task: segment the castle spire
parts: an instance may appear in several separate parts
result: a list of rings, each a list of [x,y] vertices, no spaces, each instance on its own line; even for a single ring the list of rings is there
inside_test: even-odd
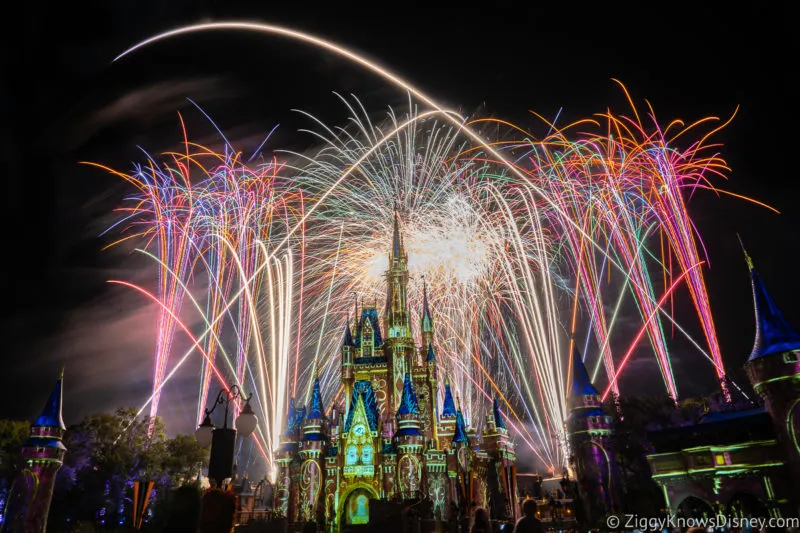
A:
[[[426,362],[435,362],[436,360],[435,352],[433,346],[432,342],[431,344],[428,344],[427,354],[426,358]]]
[[[750,272],[753,294],[756,325],[756,332],[754,344],[751,354],[748,360],[752,361],[772,354],[800,350],[800,334],[791,327],[776,304],[771,295],[767,290],[760,276],[754,268],[752,261],[745,250],[745,256]]]
[[[324,409],[322,405],[322,401],[319,382],[319,378],[315,377],[311,402],[307,414],[307,419],[322,419],[324,416]]]
[[[390,338],[411,338],[407,300],[408,271],[407,264],[407,255],[404,249],[403,242],[400,231],[400,224],[398,211],[395,205],[392,249],[390,255],[389,268],[386,273],[387,285],[386,315],[385,317],[387,333]]]
[[[400,406],[398,410],[398,415],[419,415],[419,408],[417,399],[409,373],[405,372],[403,391]]]
[[[613,431],[613,421],[604,411],[600,396],[591,381],[576,345],[572,354],[571,372],[568,399],[569,415],[566,421],[566,433],[570,447],[576,457],[576,474],[579,479],[586,479],[579,484],[579,492],[586,503],[585,514],[594,520],[609,513],[612,509],[619,508],[620,501],[618,471],[615,465],[614,448],[611,438]],[[603,450],[602,454],[596,453],[597,448]],[[591,493],[585,487],[593,487]]]
[[[493,412],[495,424],[497,428],[507,429],[506,428],[502,414],[500,410],[499,403],[496,397],[493,402]]]
[[[353,346],[353,340],[349,322],[349,314],[345,323],[345,326],[342,346]]]
[[[62,386],[64,370],[62,366],[59,377],[49,397],[41,414],[31,427],[56,428],[65,431],[66,427],[62,418]]]
[[[293,434],[295,427],[295,421],[296,415],[294,403],[294,397],[291,397],[289,403],[289,408],[288,408],[286,425],[284,431],[284,435],[288,436]]]
[[[449,378],[447,378],[445,382],[445,389],[443,405],[441,416],[443,418],[451,418],[456,416],[457,414],[455,405],[450,385]]]
[[[21,458],[24,468],[19,469],[8,493],[4,516],[3,531],[43,532],[47,530],[47,520],[57,474],[63,463],[63,459],[67,449],[61,440],[66,429],[62,418],[62,401],[63,367],[60,375],[41,414],[31,426],[28,439],[21,446]]]
[[[575,346],[572,354],[571,377],[570,398],[576,398],[589,395],[598,396],[598,392],[591,382],[587,371],[582,359],[581,355],[576,346]]]
[[[427,288],[427,283],[423,281],[423,304],[421,324],[421,329],[423,333],[433,333],[433,319],[430,310],[428,301]]]
[[[466,428],[462,412],[460,405],[457,411],[456,425],[454,437],[453,442],[469,444],[469,440],[467,435]]]
[[[392,256],[392,264],[397,263],[401,258],[403,254],[403,247],[400,233],[398,211],[397,204],[395,204],[394,211],[393,233]]]

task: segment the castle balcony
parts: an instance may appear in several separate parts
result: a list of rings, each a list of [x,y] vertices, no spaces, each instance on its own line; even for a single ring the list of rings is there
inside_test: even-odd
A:
[[[345,478],[349,480],[355,477],[365,477],[370,478],[374,477],[375,471],[374,465],[351,465],[343,467],[343,474]]]
[[[709,476],[732,475],[778,467],[783,466],[776,440],[745,442],[727,446],[701,446],[689,448],[674,452],[650,454],[647,458],[655,480],[666,478],[705,475]]]

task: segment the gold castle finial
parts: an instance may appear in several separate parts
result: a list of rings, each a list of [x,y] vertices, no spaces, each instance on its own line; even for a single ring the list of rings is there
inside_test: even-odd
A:
[[[738,233],[736,234],[743,252],[749,269],[753,271],[754,267],[753,262],[746,249],[744,245],[740,235]]]

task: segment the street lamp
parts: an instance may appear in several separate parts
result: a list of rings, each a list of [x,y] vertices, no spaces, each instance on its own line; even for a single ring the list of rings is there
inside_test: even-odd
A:
[[[242,437],[249,437],[255,429],[257,424],[257,418],[252,409],[249,402],[253,393],[245,399],[246,404],[236,420],[236,429],[227,427],[230,402],[244,396],[240,388],[235,385],[228,389],[224,389],[220,391],[211,410],[206,409],[203,422],[196,431],[196,438],[199,445],[203,448],[211,447],[209,465],[209,478],[216,481],[217,486],[221,487],[224,480],[232,477],[234,460],[235,442],[237,430]],[[210,418],[217,406],[225,403],[225,415],[223,428],[215,428]]]

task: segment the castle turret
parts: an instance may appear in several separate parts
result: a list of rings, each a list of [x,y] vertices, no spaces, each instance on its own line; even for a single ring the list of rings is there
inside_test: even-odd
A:
[[[439,447],[438,420],[438,365],[435,350],[432,343],[427,346],[426,354],[424,359],[426,368],[427,380],[424,397],[421,399],[425,405],[425,419],[423,425],[426,434],[426,438],[432,441],[437,448]]]
[[[408,258],[401,234],[399,216],[395,208],[393,224],[392,246],[389,258],[389,268],[386,273],[387,293],[387,310],[384,320],[387,337],[384,350],[389,366],[389,381],[391,385],[388,392],[389,412],[394,412],[399,409],[403,387],[403,381],[405,373],[413,373],[412,363],[416,358],[415,344],[411,333],[407,297],[408,271],[407,262]]]
[[[411,378],[409,373],[406,373],[404,379],[404,385],[399,408],[397,413],[398,425],[397,436],[413,435],[420,435],[419,407]]]
[[[488,479],[487,487],[491,492],[491,514],[493,519],[505,519],[514,521],[518,518],[515,455],[514,446],[509,436],[497,398],[494,398],[492,413],[487,416],[485,428],[483,434],[483,446],[489,458]]]
[[[63,369],[41,414],[31,426],[29,438],[22,444],[21,453],[23,464],[22,468],[17,474],[8,499],[2,531],[7,532],[39,533],[45,531],[57,473],[61,467],[66,450],[62,440],[66,428],[62,418],[62,395]]]
[[[404,385],[399,408],[396,415],[398,427],[395,437],[398,454],[397,479],[398,489],[404,499],[419,497],[422,489],[422,456],[425,440],[420,428],[419,407],[412,380],[410,374],[406,373],[404,379]]]
[[[323,453],[327,444],[327,428],[325,412],[323,405],[318,376],[314,381],[312,394],[302,429],[303,435],[299,446],[298,455],[301,461],[300,470],[300,479],[305,481],[299,485],[298,498],[298,509],[296,521],[316,521],[319,513],[324,504],[321,497],[322,492],[324,459]]]
[[[349,323],[350,320],[348,316],[344,329],[341,350],[342,380],[345,391],[344,395],[346,402],[350,401],[354,379],[353,360],[353,352],[354,343]],[[344,408],[349,409],[349,402]]]
[[[452,443],[455,432],[457,414],[450,383],[448,377],[445,381],[444,392],[444,396],[441,410],[439,414],[438,429],[439,444],[441,449],[449,449]]]
[[[750,258],[746,256],[750,272],[754,301],[756,328],[755,342],[745,367],[749,379],[755,391],[764,401],[766,409],[771,416],[777,430],[778,439],[783,445],[794,480],[800,477],[800,334],[789,325],[756,271]]]
[[[576,347],[572,355],[570,393],[568,400],[569,414],[567,421],[567,433],[572,453],[571,461],[574,467],[584,507],[585,520],[589,523],[594,523],[603,516],[620,508],[620,482],[611,440],[613,429],[612,419],[603,412],[600,395],[591,382],[579,352]]]
[[[399,217],[396,209],[394,214],[392,248],[389,260],[389,270],[387,274],[388,301],[389,305],[387,316],[387,328],[389,337],[402,337],[409,336],[410,329],[406,290],[408,281],[407,254],[400,231]]]
[[[451,447],[452,451],[448,463],[448,473],[455,483],[455,489],[454,493],[457,497],[459,506],[465,509],[468,515],[472,513],[474,480],[473,455],[469,434],[459,400],[457,398],[457,405],[455,429]]]

